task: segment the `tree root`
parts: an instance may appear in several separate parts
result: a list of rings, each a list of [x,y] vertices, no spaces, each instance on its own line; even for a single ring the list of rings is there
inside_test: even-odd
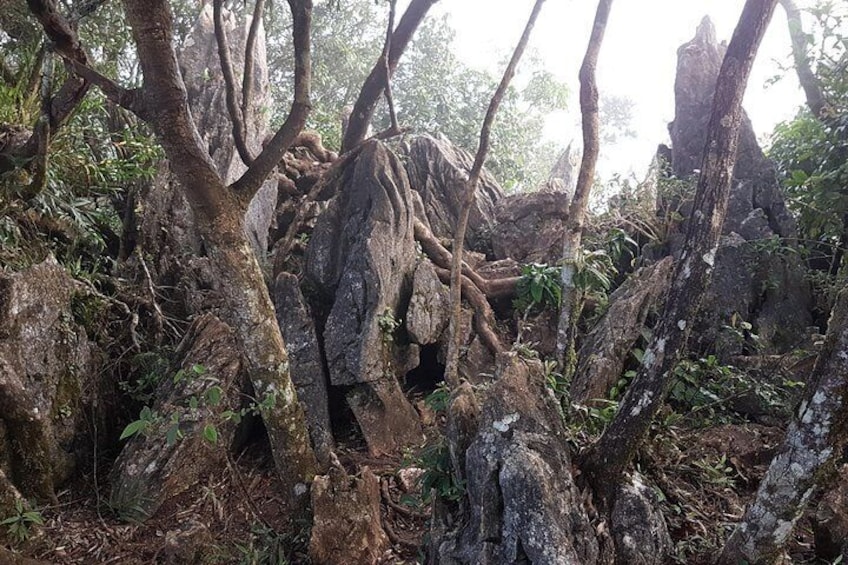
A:
[[[474,309],[475,313],[474,317],[475,329],[486,347],[495,355],[503,352],[504,348],[497,334],[493,329],[495,325],[494,314],[484,293],[467,277],[463,275],[461,279],[461,286],[462,292]],[[435,270],[440,280],[445,284],[450,284],[450,270],[436,265]]]
[[[516,292],[517,284],[521,277],[508,277],[500,279],[485,279],[463,262],[462,274],[489,299],[513,296]],[[450,270],[452,255],[438,240],[430,230],[421,220],[415,219],[414,226],[415,239],[420,243],[425,253],[437,267]]]

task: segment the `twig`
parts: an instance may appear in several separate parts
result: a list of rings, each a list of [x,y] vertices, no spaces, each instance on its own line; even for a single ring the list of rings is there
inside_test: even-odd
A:
[[[226,103],[232,124],[233,137],[237,151],[242,161],[249,167],[253,161],[253,157],[246,144],[246,135],[245,118],[236,100],[235,81],[230,51],[230,47],[226,29],[223,20],[223,0],[213,0],[213,8],[214,28],[219,57],[226,90]]]
[[[381,491],[383,498],[387,505],[389,507],[396,512],[408,518],[418,520],[424,520],[428,518],[429,514],[417,512],[394,502],[391,496],[388,486],[388,481],[383,478],[381,480]]]
[[[250,114],[250,107],[252,99],[253,76],[253,72],[256,40],[264,9],[265,0],[256,0],[253,14],[246,42],[245,50],[242,89],[242,98],[241,113],[242,117],[245,122]]]

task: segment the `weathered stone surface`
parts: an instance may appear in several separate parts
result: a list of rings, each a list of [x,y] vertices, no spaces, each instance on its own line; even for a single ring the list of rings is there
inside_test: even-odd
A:
[[[509,354],[498,358],[498,378],[485,394],[476,437],[466,453],[468,519],[460,531],[446,534],[438,544],[437,563],[596,563],[599,551],[594,531],[582,505],[582,500],[572,478],[566,435],[556,401],[545,384],[540,362],[526,363]]]
[[[328,404],[327,376],[322,360],[314,323],[301,294],[298,278],[294,274],[282,273],[276,277],[274,289],[274,302],[277,320],[282,332],[289,356],[291,378],[297,390],[298,398],[305,412],[313,447],[318,454],[325,454],[334,447]]]
[[[818,557],[829,562],[841,556],[848,557],[848,466],[842,465],[831,489],[824,495],[819,503],[812,520],[815,543],[815,552]]]
[[[351,477],[334,468],[329,475],[315,477],[312,487],[312,505],[314,518],[309,547],[309,557],[317,565],[355,564],[370,565],[378,563],[383,554],[389,547],[389,541],[382,527],[380,509],[380,491],[378,478],[366,466],[358,477]]]
[[[610,389],[621,376],[627,357],[640,336],[648,313],[657,307],[669,284],[674,260],[668,257],[657,263],[642,269],[630,277],[609,298],[609,309],[585,339],[580,349],[577,368],[571,386],[571,396],[574,403],[587,404],[593,400],[606,398]]]
[[[54,500],[54,487],[67,479],[76,465],[78,457],[89,457],[86,453],[76,451],[83,446],[77,440],[78,434],[87,432],[92,414],[99,420],[103,418],[102,409],[95,408],[104,389],[96,377],[100,374],[96,347],[88,341],[85,330],[74,322],[72,303],[84,291],[51,256],[42,263],[16,273],[0,275],[0,442],[2,469],[8,473],[8,480],[26,497],[35,497],[42,501]]]
[[[790,252],[781,254],[763,249],[762,241],[772,238],[792,238],[795,234],[794,221],[786,208],[774,167],[759,148],[750,120],[745,116],[740,134],[738,154],[723,232],[726,236],[716,258],[713,279],[693,334],[696,338],[693,348],[703,350],[717,349],[722,356],[741,352],[742,343],[734,344],[718,333],[733,315],[754,325],[754,329],[774,351],[784,351],[796,346],[790,337],[801,333],[811,322],[811,303],[809,286],[803,280],[803,264]],[[701,164],[715,85],[725,47],[717,43],[714,26],[706,17],[699,26],[694,39],[679,48],[675,88],[675,117],[669,128],[672,142],[670,167],[673,177],[690,181],[690,188],[673,195],[659,193],[660,208],[679,209],[684,217],[691,215],[695,180]],[[677,230],[669,235],[669,249],[674,255],[679,253],[685,237],[686,225],[684,221]],[[791,241],[779,243],[790,248]]]
[[[495,207],[496,224],[492,229],[492,251],[496,259],[512,258],[521,263],[545,263],[552,264],[561,258],[565,223],[571,198],[566,192],[534,192],[511,195],[498,201]]]
[[[379,142],[367,143],[341,177],[342,186],[324,214],[319,219],[310,242],[307,257],[307,274],[322,292],[333,296],[333,305],[327,320],[323,338],[331,383],[338,386],[376,381],[391,373],[388,365],[391,336],[386,335],[386,323],[400,318],[400,308],[403,295],[409,296],[416,258],[412,224],[413,218],[409,185],[399,160]]]
[[[423,438],[419,417],[413,406],[404,395],[396,379],[390,376],[384,379],[354,386],[346,393],[346,398],[367,443],[369,454],[376,456],[398,453],[402,448],[419,445]]]
[[[421,195],[426,216],[432,232],[439,238],[452,239],[461,207],[461,195],[473,163],[473,157],[468,153],[456,147],[444,138],[438,139],[428,136],[419,136],[411,141],[407,169],[411,186]],[[493,177],[484,170],[477,188],[476,198],[470,212],[466,242],[468,250],[488,251],[489,233],[495,224],[495,203],[503,197],[503,191]]]
[[[231,329],[211,314],[205,314],[192,324],[177,351],[174,373],[160,383],[152,410],[155,416],[146,430],[130,438],[115,463],[112,473],[112,490],[109,503],[126,519],[143,520],[154,514],[164,501],[195,486],[199,478],[225,465],[225,457],[235,435],[236,426],[233,421],[223,418],[222,413],[227,410],[236,411],[240,409],[243,380],[240,354]],[[213,444],[203,436],[206,426],[214,426],[217,433],[217,442]],[[210,401],[210,391],[214,386],[220,390],[220,402]],[[175,424],[179,430],[179,436],[167,439]],[[197,400],[197,408],[190,408],[192,398]]]
[[[617,491],[611,515],[611,526],[616,552],[615,562],[622,565],[661,565],[665,563],[673,548],[665,520],[659,508],[659,502],[655,493],[638,473],[634,473],[620,485]]]
[[[449,321],[449,290],[440,280],[431,262],[425,260],[420,262],[416,268],[413,280],[412,294],[405,318],[406,328],[410,338],[414,342],[422,345],[426,345],[438,342]]]

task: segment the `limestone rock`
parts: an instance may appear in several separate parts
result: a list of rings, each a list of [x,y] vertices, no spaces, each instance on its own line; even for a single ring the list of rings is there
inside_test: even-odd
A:
[[[417,344],[426,345],[436,343],[448,325],[450,309],[449,298],[449,290],[439,279],[434,267],[430,261],[420,261],[416,268],[413,280],[412,294],[405,318],[406,328],[411,340]]]
[[[88,341],[85,330],[74,321],[73,304],[85,296],[83,290],[51,256],[42,263],[16,273],[0,275],[0,452],[0,469],[22,495],[45,501],[54,500],[54,487],[68,479],[80,457],[87,458],[86,448],[78,443],[78,435],[87,433],[92,413],[98,421],[104,417],[97,405],[106,390],[96,378],[100,373],[96,347]],[[0,491],[0,501],[15,499],[17,493]]]
[[[377,456],[397,453],[401,448],[418,445],[424,439],[418,414],[413,406],[404,395],[395,377],[389,377],[380,380],[354,386],[346,394],[346,398],[366,441],[370,456]]]
[[[609,298],[609,309],[584,340],[579,352],[577,368],[571,386],[572,401],[579,404],[587,404],[593,400],[606,398],[610,389],[621,376],[628,355],[639,338],[647,316],[651,309],[656,309],[669,284],[673,265],[672,259],[668,257],[658,263],[642,269],[629,278]]]
[[[358,155],[339,176],[337,195],[318,220],[308,249],[306,266],[307,276],[332,304],[323,331],[324,350],[331,385],[351,387],[345,394],[372,453],[387,453],[418,442],[421,436],[417,413],[401,391],[397,379],[404,364],[414,356],[415,351],[405,351],[395,338],[403,314],[402,307],[409,301],[417,256],[413,233],[412,192],[399,159],[378,141],[365,143]]]
[[[582,505],[582,500],[572,478],[566,435],[555,399],[546,387],[540,363],[527,363],[507,354],[498,358],[498,377],[485,394],[476,437],[466,452],[468,519],[462,530],[444,535],[437,545],[439,554],[435,560],[445,563],[596,563],[599,550],[595,534]]]
[[[387,323],[400,317],[400,306],[403,295],[409,296],[416,255],[412,223],[413,218],[409,185],[399,160],[379,142],[367,143],[341,177],[342,186],[324,214],[319,219],[309,245],[306,264],[307,275],[323,293],[332,296],[332,306],[323,336],[331,384],[338,386],[375,381],[383,378],[387,371]]]
[[[833,487],[824,495],[819,503],[812,520],[815,543],[816,556],[829,562],[841,556],[848,557],[848,466],[843,465],[839,472],[837,480],[833,482]]]
[[[793,253],[791,239],[795,234],[794,221],[786,208],[775,169],[759,147],[750,121],[745,114],[740,134],[738,153],[723,232],[725,237],[716,258],[713,279],[698,320],[693,331],[695,350],[716,350],[723,357],[741,352],[743,343],[732,344],[720,331],[734,314],[743,321],[752,323],[755,331],[764,338],[761,342],[773,344],[773,352],[780,352],[796,347],[792,336],[800,335],[811,322],[811,302],[809,286],[804,282],[803,265]],[[669,128],[672,142],[670,172],[676,179],[688,182],[688,187],[671,194],[658,193],[659,204],[666,214],[678,209],[684,218],[691,215],[695,180],[701,164],[715,85],[725,48],[717,43],[714,26],[706,17],[699,26],[694,39],[679,48],[675,96],[675,117]],[[668,245],[672,254],[678,254],[685,238],[686,221],[669,235]],[[764,242],[776,241],[775,250],[765,249]]]
[[[299,400],[304,410],[313,447],[320,455],[333,449],[333,439],[328,404],[327,378],[321,355],[313,320],[304,302],[297,276],[282,272],[276,279],[274,289],[274,303],[278,322],[280,326],[289,357],[291,378],[296,388]]]
[[[163,379],[157,391],[152,420],[145,431],[130,438],[115,463],[112,473],[112,487],[110,503],[124,519],[143,520],[154,514],[164,501],[194,487],[201,477],[225,465],[226,454],[235,436],[236,423],[221,416],[225,410],[237,411],[240,407],[243,377],[239,352],[232,330],[210,313],[195,320],[178,348],[173,376]],[[214,426],[217,438],[214,444],[205,437],[207,426]],[[191,397],[197,400],[197,407],[191,408]],[[214,395],[220,397],[217,402],[209,399]],[[218,394],[209,392],[214,387],[218,389]],[[175,425],[179,431],[179,436],[174,430]]]
[[[616,494],[611,516],[611,526],[616,552],[616,563],[623,565],[661,565],[667,562],[667,558],[672,552],[673,546],[664,517],[659,508],[659,502],[655,493],[638,473],[634,473],[620,485]]]
[[[420,136],[411,140],[407,168],[411,187],[421,195],[424,210],[432,232],[439,238],[452,239],[456,227],[461,206],[461,195],[473,163],[473,157],[465,151],[458,148],[445,139],[438,139],[428,136]],[[503,191],[493,177],[484,170],[477,188],[476,198],[470,212],[466,241],[468,250],[488,251],[489,233],[495,224],[495,205],[503,196]]]
[[[565,223],[571,198],[564,192],[534,192],[530,193],[511,195],[498,201],[495,208],[496,224],[492,230],[492,248],[495,259],[511,258],[521,263],[543,263],[552,264],[561,258]]]
[[[312,487],[312,505],[314,518],[309,547],[309,556],[316,565],[354,564],[371,565],[378,563],[383,554],[389,547],[389,541],[381,525],[379,479],[366,466],[358,477],[351,477],[335,469],[328,475],[315,477]]]

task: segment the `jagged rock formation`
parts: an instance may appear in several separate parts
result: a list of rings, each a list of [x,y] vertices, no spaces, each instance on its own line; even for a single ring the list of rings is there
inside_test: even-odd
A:
[[[97,347],[88,340],[85,330],[75,318],[75,312],[81,314],[84,308],[104,308],[102,303],[87,302],[87,290],[73,280],[51,255],[42,263],[13,274],[0,274],[0,516],[14,515],[14,500],[34,498],[42,502],[55,501],[55,489],[67,479],[78,464],[89,463],[92,445],[79,439],[88,437],[88,423],[104,427],[104,411],[109,391],[98,379],[101,361]]]
[[[320,458],[334,447],[328,404],[327,378],[313,320],[302,295],[297,276],[282,272],[276,279],[274,287],[273,298],[277,317],[289,355],[292,380],[297,390],[298,398],[304,409],[313,447]]]
[[[330,384],[349,388],[347,397],[372,453],[386,453],[416,442],[422,437],[417,414],[400,389],[396,370],[409,351],[398,351],[395,333],[409,299],[416,258],[411,193],[406,175],[398,159],[379,142],[368,142],[355,159],[347,164],[334,198],[317,222],[307,254],[306,271],[310,280],[332,304],[322,334]]]
[[[786,209],[774,168],[759,147],[749,119],[745,115],[740,135],[738,155],[721,245],[716,257],[712,281],[704,299],[696,330],[696,349],[716,349],[723,357],[745,351],[744,339],[738,339],[738,332],[722,331],[734,314],[741,320],[751,322],[762,341],[775,351],[784,351],[798,345],[797,341],[811,323],[811,303],[809,287],[804,281],[802,265],[791,249],[791,239],[795,234],[794,221]],[[671,174],[678,179],[694,181],[703,153],[714,88],[724,50],[717,42],[713,25],[706,17],[699,26],[694,39],[679,48],[675,90],[675,118],[669,127],[671,138]],[[678,209],[685,218],[691,213],[693,189],[665,182],[673,191],[659,189],[660,210]],[[679,252],[685,236],[685,222],[668,239],[669,250],[674,254]]]
[[[365,466],[358,477],[349,476],[341,469],[332,468],[329,475],[315,477],[312,488],[312,502],[314,521],[309,547],[310,560],[317,565],[332,565],[345,563],[369,565],[379,563],[384,551],[389,547],[389,540],[381,524],[379,478]]]
[[[559,410],[550,390],[545,385],[540,363],[529,364],[509,355],[499,357],[497,377],[480,402],[479,415],[474,413],[475,400],[466,400],[451,407],[451,451],[461,460],[456,468],[459,479],[466,481],[468,497],[460,520],[453,529],[444,528],[440,539],[433,542],[438,554],[430,557],[436,562],[445,564],[476,563],[597,563],[599,556],[599,546],[571,474],[571,466],[566,436]]]
[[[405,318],[406,329],[411,340],[415,343],[422,345],[438,343],[449,322],[449,293],[447,287],[440,281],[433,265],[428,261],[420,261],[414,273],[412,293]]]
[[[673,263],[672,258],[666,258],[651,266],[644,268],[631,276],[609,298],[609,309],[584,340],[579,353],[577,369],[571,385],[571,396],[574,403],[587,404],[592,400],[607,398],[610,389],[620,377],[628,356],[642,333],[648,313],[652,310],[657,310],[670,282]]]
[[[493,254],[496,259],[505,259],[510,258],[522,263],[544,263],[553,264],[561,258],[565,224],[571,199],[567,192],[539,192],[511,195],[498,201],[495,207],[496,224],[492,229],[491,241]]]
[[[463,187],[473,163],[473,157],[444,139],[438,139],[428,136],[418,136],[410,142],[407,169],[410,185],[420,194],[426,218],[419,218],[427,221],[432,232],[439,238],[452,239],[461,206],[460,199]],[[470,250],[487,252],[489,248],[490,231],[495,224],[495,205],[503,196],[503,191],[494,178],[484,171],[478,184],[475,203],[471,207],[465,245]]]
[[[130,438],[116,462],[112,472],[111,506],[125,519],[143,520],[155,513],[163,502],[196,485],[199,479],[212,470],[226,465],[227,452],[233,443],[237,426],[235,420],[222,417],[224,413],[239,411],[241,404],[241,393],[246,387],[241,369],[241,360],[232,329],[212,315],[206,314],[197,319],[189,329],[175,355],[176,361],[171,372],[163,378],[157,390],[150,423],[143,431]],[[209,425],[215,430],[215,441],[210,441]]]

